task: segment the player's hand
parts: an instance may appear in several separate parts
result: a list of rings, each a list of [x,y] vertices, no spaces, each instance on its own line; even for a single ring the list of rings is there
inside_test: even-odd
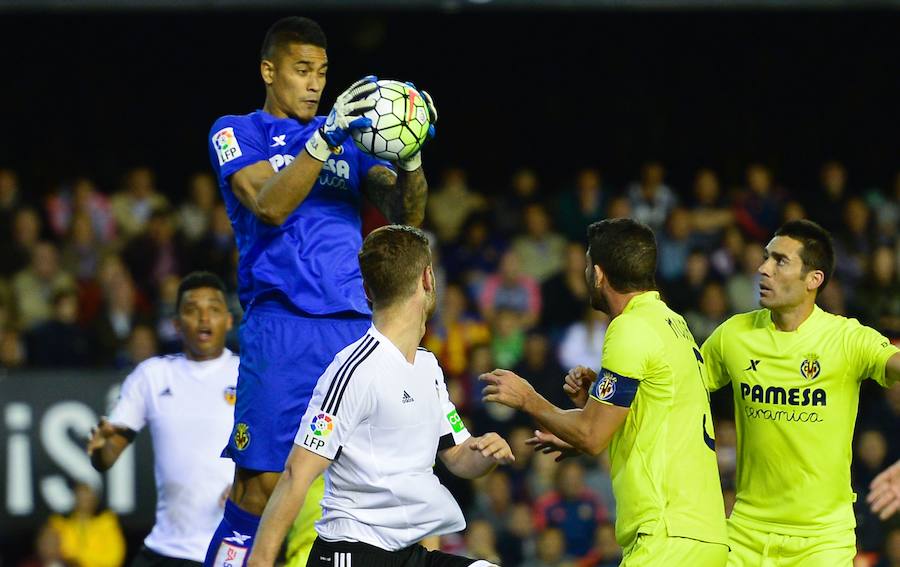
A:
[[[506,440],[496,433],[492,432],[475,439],[469,446],[471,450],[480,452],[483,457],[492,459],[498,463],[504,465],[512,463],[515,459],[511,449]]]
[[[874,513],[878,514],[881,520],[886,520],[900,509],[900,460],[899,460],[879,474],[870,484],[870,491],[867,497],[867,501]]]
[[[584,366],[577,366],[569,371],[565,377],[565,381],[563,388],[566,394],[577,408],[584,408],[589,397],[589,391],[591,386],[598,376],[592,369]]]
[[[482,374],[478,379],[487,384],[483,389],[483,401],[503,404],[514,409],[521,410],[536,392],[530,383],[513,372],[502,369],[497,369],[489,373]]]
[[[422,97],[425,102],[429,115],[429,125],[427,139],[433,139],[436,134],[435,123],[439,117],[431,95],[426,91],[420,90],[411,82],[407,82],[406,84],[417,91]],[[421,149],[404,160],[398,160],[395,165],[400,169],[406,171],[414,171],[420,168],[422,163],[421,153]]]
[[[534,430],[534,436],[526,441],[527,445],[533,446],[535,451],[539,451],[545,454],[549,454],[558,453],[555,459],[556,463],[566,458],[580,455],[579,451],[569,444],[559,438],[554,434],[538,430]]]
[[[375,107],[375,101],[366,97],[377,89],[377,77],[370,75],[354,83],[337,98],[325,122],[313,136],[306,142],[306,151],[313,157],[324,162],[332,152],[340,152],[340,148],[353,130],[370,127],[371,119],[361,116],[365,112]]]
[[[87,454],[92,456],[95,452],[102,449],[110,438],[117,434],[127,434],[127,428],[110,424],[105,416],[102,416],[97,426],[93,427],[91,431],[91,435],[86,447]]]

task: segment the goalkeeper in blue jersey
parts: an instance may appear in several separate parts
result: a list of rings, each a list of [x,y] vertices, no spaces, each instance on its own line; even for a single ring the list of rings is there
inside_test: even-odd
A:
[[[210,156],[234,231],[239,251],[238,288],[245,315],[240,331],[241,353],[233,431],[223,454],[236,462],[235,478],[223,519],[209,546],[205,565],[240,567],[246,560],[261,514],[279,478],[318,377],[339,350],[365,334],[370,324],[371,313],[365,297],[357,257],[362,242],[360,208],[363,194],[392,222],[418,226],[424,218],[427,189],[420,153],[397,163],[384,162],[360,151],[349,138],[351,131],[371,125],[362,115],[375,104],[366,98],[375,88],[375,77],[365,77],[340,94],[327,117],[315,115],[326,83],[328,64],[325,34],[315,21],[293,16],[277,21],[266,33],[261,52],[260,72],[267,92],[263,109],[244,115],[223,116],[214,123],[208,140]],[[307,522],[310,546],[316,534],[312,530],[323,488],[320,479],[317,493],[312,489],[300,517]],[[431,98],[423,91],[432,124],[437,116]],[[306,563],[301,549],[299,563]]]

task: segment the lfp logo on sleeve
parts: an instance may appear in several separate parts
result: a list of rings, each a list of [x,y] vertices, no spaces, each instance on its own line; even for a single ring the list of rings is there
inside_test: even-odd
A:
[[[235,135],[232,127],[227,127],[220,130],[213,135],[212,140],[213,145],[216,150],[220,166],[241,156],[242,152]]]

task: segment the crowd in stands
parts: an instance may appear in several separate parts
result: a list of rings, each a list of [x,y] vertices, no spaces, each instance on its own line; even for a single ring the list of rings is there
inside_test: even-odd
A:
[[[589,307],[585,273],[585,234],[589,223],[608,217],[633,217],[653,227],[659,244],[658,285],[666,302],[685,316],[699,345],[729,315],[758,308],[758,274],[766,243],[781,222],[810,217],[832,232],[837,255],[836,274],[818,300],[826,311],[857,318],[894,340],[900,339],[900,174],[881,189],[856,188],[841,162],[822,164],[819,178],[800,188],[784,188],[765,164],[750,164],[740,182],[727,187],[712,169],[698,169],[690,187],[670,187],[663,163],[647,162],[630,185],[611,187],[598,169],[585,168],[564,179],[548,180],[525,168],[514,172],[505,191],[480,191],[470,186],[464,169],[433,172],[425,228],[431,231],[440,305],[423,342],[441,360],[455,404],[475,432],[496,431],[510,440],[517,461],[473,482],[442,476],[465,510],[470,526],[461,536],[444,538],[443,546],[511,566],[616,566],[621,555],[614,538],[615,505],[611,492],[608,457],[571,459],[558,463],[525,445],[534,427],[530,420],[504,407],[482,404],[478,375],[499,366],[526,376],[553,404],[569,405],[560,385],[566,370],[579,364],[599,369],[607,318]],[[179,350],[179,340],[171,320],[179,278],[193,269],[211,270],[229,283],[231,310],[241,315],[235,291],[237,254],[229,220],[213,177],[203,172],[190,177],[181,191],[161,193],[152,170],[141,166],[125,173],[120,187],[100,188],[89,178],[73,179],[40,196],[20,184],[15,170],[0,168],[0,366],[7,369],[39,367],[110,367],[126,370],[150,356]],[[868,482],[900,454],[900,385],[886,391],[869,382],[863,386],[854,450],[853,479],[858,498],[859,565],[900,566],[900,523],[882,523],[864,508]],[[713,397],[720,471],[728,509],[734,502],[735,433],[729,392]],[[52,520],[37,538],[38,550],[66,537]],[[363,223],[368,230],[386,221],[366,204]],[[80,563],[84,566],[112,567],[111,563]],[[238,350],[236,333],[228,345]]]

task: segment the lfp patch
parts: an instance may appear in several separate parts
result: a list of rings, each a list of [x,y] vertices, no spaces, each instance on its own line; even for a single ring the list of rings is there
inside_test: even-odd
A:
[[[327,438],[333,430],[334,426],[333,418],[330,415],[322,413],[314,417],[310,425],[313,434],[322,438]]]
[[[212,142],[217,154],[220,166],[241,156],[242,152],[232,127],[226,127],[215,133],[212,138]]]

